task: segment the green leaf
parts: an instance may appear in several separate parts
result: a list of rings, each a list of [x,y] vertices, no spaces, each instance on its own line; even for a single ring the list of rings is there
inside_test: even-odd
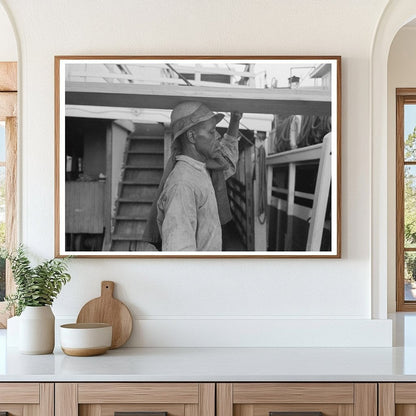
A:
[[[15,251],[9,252],[0,249],[0,256],[9,260],[16,285],[16,293],[6,297],[7,307],[10,310],[14,308],[16,315],[20,315],[25,306],[38,306],[51,305],[63,287],[71,278],[68,272],[68,258],[46,260],[33,268],[23,246],[21,244]]]

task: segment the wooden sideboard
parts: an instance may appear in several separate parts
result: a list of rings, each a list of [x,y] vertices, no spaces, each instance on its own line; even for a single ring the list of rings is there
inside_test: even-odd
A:
[[[341,382],[297,383],[293,382],[277,383],[163,383],[120,382],[52,383],[26,383],[0,383],[0,415],[16,416],[255,416],[416,416],[416,382],[404,383],[347,383]]]
[[[154,416],[156,414],[174,416],[215,416],[215,383],[57,383],[55,387],[55,416],[113,416],[117,413],[126,413],[130,415],[138,414],[145,415],[150,413]]]

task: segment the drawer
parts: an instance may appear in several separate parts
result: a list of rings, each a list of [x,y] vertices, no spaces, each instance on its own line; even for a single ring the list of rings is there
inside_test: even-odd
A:
[[[377,385],[373,383],[219,383],[217,387],[217,416],[330,416],[377,416]]]
[[[47,383],[0,383],[0,415],[17,416],[35,415],[50,416],[54,416],[54,389],[53,384]]]
[[[416,415],[416,383],[379,383],[379,416],[412,416]]]
[[[215,383],[56,383],[55,388],[56,416],[73,416],[77,415],[84,416],[113,416],[124,413],[131,415],[137,414],[141,416],[215,416]]]

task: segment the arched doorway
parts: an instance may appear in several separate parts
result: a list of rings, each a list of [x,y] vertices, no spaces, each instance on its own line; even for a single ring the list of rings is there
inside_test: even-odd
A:
[[[416,284],[415,280],[416,272],[415,264],[416,254],[413,247],[416,235],[413,218],[414,183],[413,179],[415,170],[413,163],[414,156],[413,145],[414,129],[416,125],[416,106],[414,102],[416,91],[416,56],[413,52],[416,39],[416,20],[412,20],[401,28],[397,33],[392,42],[388,60],[388,134],[388,159],[387,163],[389,204],[388,210],[389,214],[388,226],[388,253],[396,252],[396,262],[392,261],[388,264],[388,312],[401,311],[416,311]],[[394,213],[394,200],[396,200],[396,219],[389,213]]]
[[[374,39],[371,57],[371,116],[372,156],[371,160],[372,180],[372,225],[371,248],[372,260],[371,264],[372,272],[372,317],[376,319],[386,319],[388,311],[387,300],[393,289],[390,277],[395,266],[395,246],[390,242],[395,240],[395,230],[391,225],[395,220],[395,175],[392,175],[391,156],[388,151],[390,147],[389,141],[393,139],[388,134],[389,107],[388,102],[388,61],[390,48],[397,33],[401,28],[416,17],[416,4],[411,0],[399,0],[388,4],[380,20]]]

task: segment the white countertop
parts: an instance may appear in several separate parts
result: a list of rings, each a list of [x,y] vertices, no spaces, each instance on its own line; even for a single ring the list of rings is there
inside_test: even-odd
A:
[[[416,314],[396,314],[393,318],[396,347],[388,348],[120,348],[95,357],[72,357],[65,355],[57,344],[53,355],[24,355],[19,353],[17,349],[6,345],[6,330],[0,330],[0,381],[73,382],[212,382],[255,382],[328,381],[375,382],[416,381],[416,335]]]
[[[397,348],[121,348],[96,357],[69,357],[56,348],[54,355],[23,355],[10,348],[0,357],[0,381],[20,381],[61,382],[65,381],[82,382],[96,381],[159,382],[171,381],[188,382],[285,381],[416,381],[416,348]]]

